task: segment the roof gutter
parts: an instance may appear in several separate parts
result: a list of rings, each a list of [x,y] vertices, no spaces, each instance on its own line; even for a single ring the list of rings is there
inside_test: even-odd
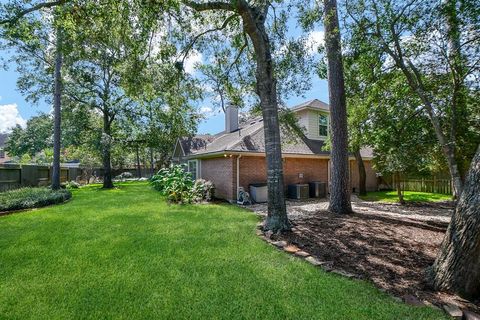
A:
[[[188,159],[204,159],[221,157],[232,156],[238,156],[240,155],[247,156],[264,157],[266,153],[262,152],[234,151],[224,150],[222,151],[218,151],[206,153],[196,154],[191,154],[186,157]],[[323,159],[330,159],[330,154],[309,154],[287,153],[282,153],[282,158],[300,158]],[[369,160],[373,159],[373,157],[361,157],[365,160]],[[355,156],[349,156],[349,160],[355,160]]]

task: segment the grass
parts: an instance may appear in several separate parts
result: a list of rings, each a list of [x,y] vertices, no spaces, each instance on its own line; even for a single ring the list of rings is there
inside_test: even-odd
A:
[[[409,191],[404,191],[404,200],[407,202],[424,202],[447,201],[452,200],[452,196],[450,195],[434,193],[419,192]],[[398,202],[398,196],[396,191],[379,191],[375,192],[370,192],[365,196],[360,196],[361,199],[368,201],[394,202]]]
[[[0,194],[0,212],[5,211],[33,208],[46,206],[63,202],[71,198],[71,194],[70,191],[62,189],[58,190],[54,190],[44,187],[37,187],[33,188],[24,188],[2,192]]]
[[[427,307],[411,307],[397,302],[368,283],[323,272],[304,261],[281,252],[266,243],[255,235],[255,228],[258,218],[252,213],[230,205],[169,205],[145,183],[122,183],[117,190],[100,190],[97,185],[73,190],[74,199],[66,204],[0,217],[0,318],[19,319],[256,319],[437,319],[445,317],[441,312]]]

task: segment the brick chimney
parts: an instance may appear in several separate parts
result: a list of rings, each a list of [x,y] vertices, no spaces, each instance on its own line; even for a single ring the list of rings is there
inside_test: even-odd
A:
[[[231,104],[226,105],[225,114],[225,131],[226,133],[230,133],[235,131],[238,130],[239,126],[238,111],[238,107]]]

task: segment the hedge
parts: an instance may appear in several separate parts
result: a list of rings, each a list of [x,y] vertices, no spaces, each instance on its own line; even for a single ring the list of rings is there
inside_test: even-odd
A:
[[[72,194],[69,190],[62,189],[58,190],[53,190],[49,188],[41,187],[36,187],[34,188],[23,188],[0,193],[0,212],[41,207],[53,204],[61,203],[71,198]]]

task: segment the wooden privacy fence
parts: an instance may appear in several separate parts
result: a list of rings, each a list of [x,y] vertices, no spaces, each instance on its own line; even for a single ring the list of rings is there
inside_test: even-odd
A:
[[[43,165],[31,165],[9,164],[0,164],[0,192],[13,189],[24,187],[47,186],[51,184],[52,170],[51,166]],[[61,183],[74,180],[74,181],[86,183],[92,175],[101,178],[103,177],[103,168],[81,168],[61,167],[61,172],[60,177]],[[124,172],[130,172],[135,178],[140,173],[140,177],[150,177],[151,175],[150,169],[146,168],[142,168],[139,172],[136,168],[120,168],[111,170],[114,177]]]
[[[36,165],[19,165],[15,164],[13,165],[9,164],[7,165],[0,165],[0,192],[3,191],[24,187],[46,186],[51,183],[52,168],[48,166]],[[76,176],[80,169],[78,168],[66,168],[62,167],[60,177],[61,182],[66,182],[70,180],[75,180]]]
[[[452,184],[450,179],[438,179],[434,177],[432,178],[404,178],[400,179],[400,182],[402,190],[407,191],[427,192],[432,193],[449,194],[449,195],[453,194],[452,189]],[[392,186],[395,188],[396,182],[393,176]]]

